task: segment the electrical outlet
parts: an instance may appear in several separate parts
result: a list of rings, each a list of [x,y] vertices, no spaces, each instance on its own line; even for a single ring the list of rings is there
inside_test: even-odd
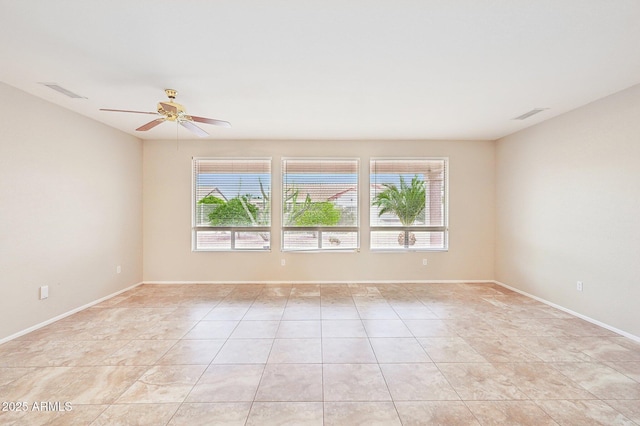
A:
[[[582,292],[583,290],[583,282],[581,281],[577,281],[576,287],[577,291]]]
[[[428,262],[426,258],[423,258],[422,260],[422,264],[423,266],[427,266]]]
[[[48,297],[49,291],[48,286],[41,286],[40,289],[40,300],[47,299]]]
[[[281,259],[281,266],[285,266],[286,265],[286,261],[283,257],[283,259]]]
[[[118,265],[116,268],[116,273],[119,274],[123,271],[122,270],[121,265]]]

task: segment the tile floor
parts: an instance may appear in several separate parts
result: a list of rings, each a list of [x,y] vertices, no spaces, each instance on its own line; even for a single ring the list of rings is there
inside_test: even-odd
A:
[[[144,285],[0,346],[0,424],[51,425],[342,425],[625,425],[640,424],[640,344],[493,284],[344,285]]]

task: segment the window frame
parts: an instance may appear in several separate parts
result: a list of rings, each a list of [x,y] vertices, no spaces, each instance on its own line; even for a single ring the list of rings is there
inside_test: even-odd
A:
[[[258,252],[271,252],[273,219],[272,204],[273,170],[272,157],[192,157],[191,174],[192,172],[191,195],[191,207],[192,211],[191,216],[192,233],[191,252],[239,252],[243,251]],[[200,161],[252,161],[268,163],[269,187],[269,226],[218,226],[198,224],[197,219],[197,181],[196,164]],[[230,244],[228,248],[198,248],[198,232],[230,232]],[[258,248],[236,247],[236,242],[239,234],[244,232],[257,233],[268,233],[269,237],[268,243],[268,247]]]
[[[369,249],[372,252],[392,252],[396,253],[417,252],[445,252],[449,250],[449,166],[449,157],[370,157],[369,162]],[[443,181],[443,198],[442,225],[435,226],[429,225],[398,226],[392,225],[373,225],[370,220],[378,209],[372,204],[375,193],[374,187],[375,181],[373,178],[375,172],[372,172],[373,164],[378,161],[400,162],[407,161],[442,161],[444,166]],[[406,240],[411,232],[442,232],[443,236],[442,247],[427,247],[399,246],[398,248],[382,247],[373,247],[373,232],[404,232]]]
[[[281,210],[281,224],[280,228],[281,240],[281,252],[308,252],[315,253],[324,252],[356,252],[360,250],[361,236],[360,230],[361,204],[361,183],[360,175],[361,157],[281,157],[281,202],[280,206]],[[350,161],[355,163],[355,173],[356,181],[354,185],[357,193],[355,198],[356,202],[355,226],[286,226],[285,216],[286,212],[285,183],[286,167],[285,165],[287,161],[331,162],[332,161]],[[285,237],[287,232],[318,232],[318,243],[316,247],[310,248],[287,248],[285,244]],[[334,247],[328,248],[323,245],[323,233],[341,233],[343,232],[350,233],[355,233],[355,247]]]

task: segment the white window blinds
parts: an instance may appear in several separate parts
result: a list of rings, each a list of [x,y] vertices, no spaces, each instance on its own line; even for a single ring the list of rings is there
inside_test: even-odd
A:
[[[358,228],[358,175],[359,161],[355,159],[283,159],[282,164],[282,208],[283,250],[297,251],[306,250],[336,250],[355,249],[359,247]]]
[[[271,214],[270,208],[271,186],[271,159],[263,158],[224,159],[220,158],[193,158],[193,230],[194,250],[268,250],[270,246],[270,236]]]
[[[433,158],[417,159],[372,159],[370,163],[370,240],[372,249],[397,250],[443,250],[447,248],[447,159]]]

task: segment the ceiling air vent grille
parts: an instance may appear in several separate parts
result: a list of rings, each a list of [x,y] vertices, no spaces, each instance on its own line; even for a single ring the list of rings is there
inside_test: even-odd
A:
[[[71,98],[78,99],[88,99],[85,97],[77,94],[67,89],[66,89],[55,83],[39,83]]]
[[[530,117],[543,111],[548,110],[548,108],[536,108],[519,116],[514,118],[514,120],[524,120]]]

